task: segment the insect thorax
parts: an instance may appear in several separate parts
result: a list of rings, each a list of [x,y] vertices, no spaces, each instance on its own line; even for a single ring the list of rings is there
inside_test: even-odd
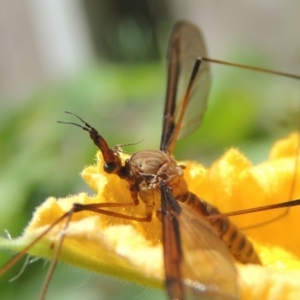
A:
[[[159,190],[161,182],[165,182],[170,187],[175,198],[186,193],[187,191],[187,185],[184,179],[182,169],[172,157],[161,151],[153,150],[146,150],[144,151],[140,151],[131,156],[129,163],[131,175],[132,178],[136,178],[136,182],[139,186],[139,193],[142,201],[149,204],[150,198],[156,202],[156,198],[160,198]]]

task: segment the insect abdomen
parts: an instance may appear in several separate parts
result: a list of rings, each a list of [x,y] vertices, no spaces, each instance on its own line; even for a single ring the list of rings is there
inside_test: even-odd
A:
[[[205,218],[216,230],[219,236],[227,246],[232,255],[238,260],[243,263],[262,264],[252,244],[248,239],[244,233],[239,230],[237,226],[228,219],[225,215],[224,217],[218,217],[209,219]],[[194,211],[200,215],[205,217],[210,216],[217,215],[221,214],[219,210],[214,206],[208,203],[202,199],[197,197],[194,193],[188,192],[184,198],[177,199],[191,207]]]

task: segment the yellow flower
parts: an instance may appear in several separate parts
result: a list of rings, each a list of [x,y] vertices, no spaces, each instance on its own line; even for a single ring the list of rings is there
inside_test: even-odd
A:
[[[66,232],[66,236],[59,260],[90,270],[113,275],[148,286],[163,288],[163,269],[160,221],[154,218],[151,223],[141,223],[89,212],[81,212],[73,215]],[[195,162],[185,162],[185,175],[190,191],[218,207],[223,212],[227,212],[281,202],[300,198],[300,169],[298,165],[299,135],[291,134],[288,138],[279,141],[273,146],[268,161],[253,167],[251,162],[237,150],[231,149],[208,169]],[[300,213],[300,207],[293,207],[288,210],[282,209],[232,217],[232,221],[242,228],[253,242],[264,266],[236,264],[242,299],[299,299],[300,271],[300,249],[297,217]],[[84,193],[62,199],[48,198],[35,212],[32,220],[21,237],[12,240],[0,239],[0,248],[20,251],[61,216],[71,208],[73,203],[118,202],[131,202],[127,183],[116,176],[104,173],[102,166],[102,156],[98,152],[98,161],[96,165],[85,168],[82,173],[84,179],[97,194],[90,196]],[[30,254],[49,258],[53,257],[58,240],[65,225],[64,220],[50,232],[29,250]],[[107,209],[129,215],[143,216],[144,208],[142,204],[137,207]]]

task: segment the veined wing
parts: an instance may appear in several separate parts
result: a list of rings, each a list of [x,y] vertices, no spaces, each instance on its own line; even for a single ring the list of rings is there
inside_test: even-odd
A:
[[[206,299],[239,299],[239,295],[237,273],[232,256],[223,242],[216,234],[211,226],[204,220],[199,217],[191,208],[184,204],[179,203],[182,208],[182,212],[178,219],[180,227],[182,246],[184,257],[184,261],[182,265],[182,270],[184,282],[188,289],[194,294],[205,294]]]
[[[160,150],[164,151],[168,153],[172,153],[176,140],[180,139],[188,135],[198,128],[202,120],[206,105],[210,87],[210,76],[208,62],[202,62],[199,70],[192,83],[190,94],[186,97],[188,87],[191,81],[191,77],[197,58],[206,57],[206,50],[202,36],[198,28],[187,22],[178,22],[174,27],[171,35],[167,57],[168,63],[168,76],[167,91],[164,110],[162,135],[161,139]],[[183,116],[182,121],[180,115],[182,114]]]
[[[219,299],[234,300],[239,299],[239,293],[237,283],[237,273],[233,263],[233,259],[226,246],[217,235],[212,227],[204,220],[199,217],[191,208],[184,204],[177,202],[166,185],[162,185],[161,189],[162,195],[162,211],[163,239],[166,285],[170,299],[208,299]]]

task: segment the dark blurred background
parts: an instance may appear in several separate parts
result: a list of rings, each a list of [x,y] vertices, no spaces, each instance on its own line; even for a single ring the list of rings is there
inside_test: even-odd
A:
[[[85,165],[93,163],[96,149],[85,133],[76,128],[56,124],[56,120],[71,120],[70,116],[64,114],[64,109],[78,114],[96,127],[111,144],[143,142],[127,149],[131,152],[148,148],[157,149],[160,137],[162,113],[166,79],[165,56],[169,34],[174,22],[180,19],[192,21],[200,27],[206,40],[209,57],[300,74],[300,59],[299,20],[300,3],[276,1],[175,1],[159,0],[100,1],[66,0],[20,1],[0,1],[0,198],[0,228],[4,237],[4,228],[14,237],[18,236],[29,220],[34,209],[49,196],[63,197],[82,191],[91,192],[78,175]],[[206,116],[200,130],[177,144],[176,155],[177,159],[196,159],[208,165],[230,147],[239,147],[257,163],[264,160],[273,141],[293,130],[299,130],[300,87],[297,81],[269,75],[219,66],[212,66],[213,84]],[[57,269],[47,299],[165,299],[165,293],[61,265]],[[12,283],[7,282],[21,270],[21,263],[14,267],[7,275],[0,278],[0,300],[37,299],[48,266],[40,261],[26,267],[25,272]],[[1,251],[0,256],[1,265],[8,260],[11,254]]]

